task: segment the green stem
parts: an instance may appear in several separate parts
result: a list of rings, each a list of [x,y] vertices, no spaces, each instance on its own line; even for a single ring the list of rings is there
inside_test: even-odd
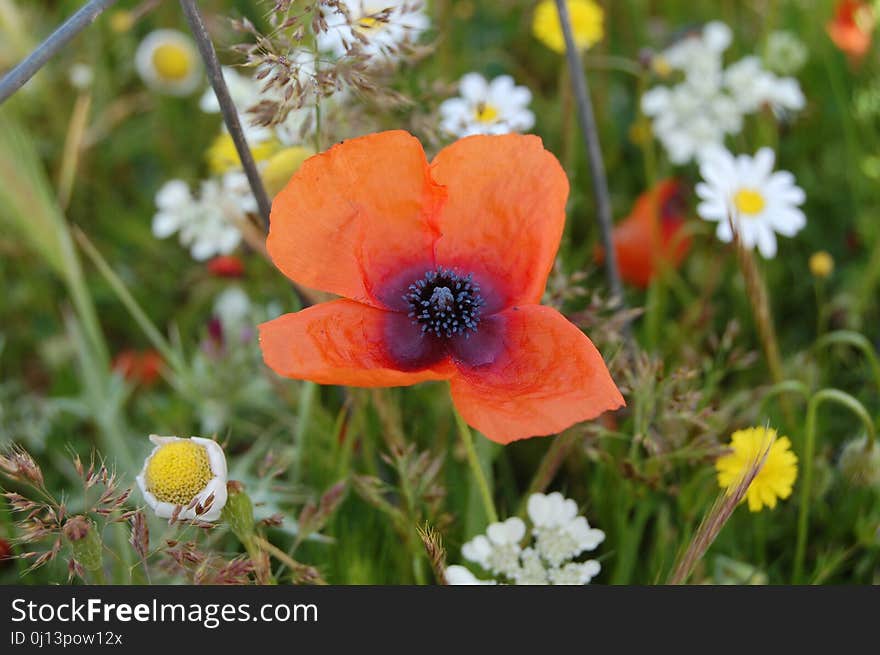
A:
[[[310,426],[311,418],[317,387],[316,383],[306,381],[302,383],[298,409],[297,426],[296,473],[301,483],[304,479],[304,471],[305,457],[307,446],[307,433]]]
[[[807,533],[809,522],[810,500],[813,472],[813,461],[815,448],[817,415],[819,404],[829,401],[843,406],[859,417],[865,426],[869,439],[872,445],[876,438],[872,419],[862,404],[852,396],[836,389],[827,388],[816,392],[811,398],[808,404],[805,431],[805,439],[801,455],[803,470],[800,493],[797,535],[792,580],[794,584],[801,584],[806,548]]]
[[[466,450],[468,462],[480,492],[485,512],[489,523],[493,523],[498,522],[498,518],[490,488],[481,466],[474,446],[472,434],[470,428],[454,407],[453,411],[462,443],[464,444]]]
[[[767,403],[773,398],[788,393],[798,393],[804,400],[808,399],[810,395],[809,388],[802,382],[795,380],[785,380],[770,387],[761,402],[760,411],[763,415]]]
[[[817,349],[837,344],[849,345],[861,351],[867,360],[871,369],[879,393],[880,391],[880,361],[870,341],[863,335],[855,331],[839,330],[825,335],[816,341],[813,347]]]

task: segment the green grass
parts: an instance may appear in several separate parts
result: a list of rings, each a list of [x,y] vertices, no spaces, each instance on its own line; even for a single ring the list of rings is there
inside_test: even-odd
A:
[[[78,479],[66,450],[88,457],[95,449],[132,486],[152,433],[207,436],[211,419],[226,449],[232,478],[243,482],[259,519],[281,514],[282,526],[260,528],[272,543],[334,584],[431,582],[434,578],[416,529],[427,522],[441,532],[449,563],[462,563],[460,545],[486,528],[486,512],[460,442],[445,383],[378,391],[327,387],[277,378],[264,366],[255,337],[229,341],[222,357],[204,351],[213,301],[227,286],[241,284],[252,300],[251,327],[267,317],[267,303],[292,312],[300,307],[287,279],[255,252],[241,250],[248,272],[239,282],[213,277],[172,239],[156,240],[150,230],[155,193],[165,180],[178,177],[194,184],[208,174],[203,154],[220,127],[220,117],[199,112],[197,97],[173,98],[147,92],[134,71],[133,54],[141,37],[157,27],[186,28],[176,3],[163,3],[124,33],[114,33],[106,14],[0,111],[0,444],[19,443],[33,453],[54,493],[67,496],[72,511],[81,511]],[[607,537],[596,553],[604,567],[596,582],[649,584],[666,580],[718,494],[713,461],[736,428],[769,423],[791,438],[801,463],[794,494],[774,510],[755,515],[739,507],[698,566],[691,581],[719,581],[715,566],[726,557],[764,572],[770,583],[874,583],[880,574],[880,491],[856,488],[835,467],[842,444],[865,431],[857,416],[836,405],[822,405],[817,414],[811,488],[803,490],[807,406],[794,394],[762,401],[772,383],[733,251],[718,242],[689,205],[695,232],[693,248],[681,269],[644,291],[627,289],[627,304],[646,309],[632,326],[640,357],[627,362],[607,311],[588,304],[593,293],[605,294],[604,278],[591,256],[598,237],[588,164],[573,122],[565,119],[562,60],[530,36],[531,2],[431,2],[436,55],[402,67],[386,84],[416,99],[411,106],[390,110],[363,101],[338,133],[321,135],[324,143],[382,129],[405,128],[422,138],[431,154],[441,146],[425,128],[444,95],[436,90],[474,69],[488,76],[507,73],[533,90],[536,132],[563,162],[571,181],[568,221],[557,264],[566,274],[585,269],[587,296],[572,296],[562,307],[570,317],[591,307],[589,333],[605,357],[629,404],[614,420],[580,425],[550,487],[571,497]],[[797,75],[809,105],[783,130],[767,117],[751,117],[730,147],[749,154],[765,143],[777,147],[779,166],[793,172],[806,194],[807,227],[794,238],[781,238],[778,257],[758,264],[768,290],[786,377],[809,389],[835,388],[850,395],[880,425],[880,382],[864,354],[848,345],[817,348],[819,311],[827,312],[827,329],[855,331],[875,353],[880,343],[880,193],[863,164],[880,146],[880,106],[856,112],[856,99],[880,83],[876,46],[859,67],[851,65],[824,34],[833,2],[772,1],[769,17],[754,9],[762,3],[607,1],[606,37],[586,58],[616,220],[621,219],[651,180],[675,174],[691,186],[700,179],[696,166],[672,168],[657,142],[642,149],[629,139],[644,81],[612,64],[619,57],[634,67],[642,48],[663,48],[678,29],[721,18],[735,30],[725,62],[756,53],[771,28],[791,30],[808,46],[810,59]],[[537,438],[500,447],[474,435],[501,519],[516,514],[553,439]],[[96,138],[76,159],[69,208],[58,206],[57,185],[77,93],[67,81],[67,66],[74,61],[87,63],[95,72],[85,138]],[[0,43],[5,42],[3,15],[20,14],[28,31],[0,48],[0,71],[8,68],[79,4],[79,0],[31,3],[0,0]],[[163,380],[147,389],[112,373],[109,362],[120,350],[158,348],[167,361]],[[108,578],[120,584],[143,579],[122,527],[103,530]],[[301,510],[341,480],[347,484],[345,499],[301,545],[295,537]],[[24,576],[22,562],[0,563],[0,583],[63,583],[68,571],[62,558]],[[246,15],[263,28],[269,4],[218,0],[203,7],[211,17]],[[224,525],[198,537],[201,550],[231,558],[245,549]],[[821,309],[806,260],[820,248],[833,254],[837,268],[824,286]],[[153,549],[164,550],[163,539],[179,539],[181,528],[150,517]],[[240,39],[219,21],[211,24],[223,60],[235,61],[228,47]],[[794,575],[800,511],[809,504],[802,575]],[[163,569],[157,553],[149,564],[152,582],[183,581],[187,576]],[[11,513],[0,499],[0,539],[19,536]],[[439,461],[434,479],[424,475],[428,459]],[[127,506],[143,502],[136,489]]]

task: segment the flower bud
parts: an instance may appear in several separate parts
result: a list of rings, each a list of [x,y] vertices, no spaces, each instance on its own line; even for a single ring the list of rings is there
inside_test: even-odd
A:
[[[868,487],[880,485],[880,449],[875,446],[864,435],[848,442],[842,449],[838,462],[838,467],[843,477],[853,486]]]
[[[102,541],[94,523],[84,516],[78,515],[68,519],[63,528],[63,535],[72,548],[74,558],[86,571],[96,571],[102,569]]]

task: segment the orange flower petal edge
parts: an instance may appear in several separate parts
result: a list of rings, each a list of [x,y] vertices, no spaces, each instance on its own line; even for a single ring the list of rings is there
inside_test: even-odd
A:
[[[624,405],[624,399],[614,383],[600,354],[587,336],[554,309],[538,305],[525,305],[511,308],[493,317],[504,335],[500,351],[488,364],[472,367],[458,363],[459,374],[450,380],[453,401],[464,419],[490,439],[503,444],[533,436],[555,434],[573,425]]]
[[[453,399],[465,419],[493,440],[503,443],[536,435],[551,434],[624,403],[598,352],[586,336],[554,310],[538,305],[564,228],[568,183],[558,162],[537,137],[516,135],[467,137],[442,150],[429,166],[419,142],[405,132],[392,131],[346,141],[306,161],[273,203],[268,248],[275,264],[295,282],[345,296],[260,325],[260,341],[266,363],[280,375],[322,383],[361,386],[401,386],[428,380],[450,380]]]
[[[617,260],[622,279],[633,286],[644,288],[648,286],[663,265],[678,267],[689,251],[692,240],[681,232],[686,222],[683,199],[684,187],[680,181],[671,178],[662,181],[640,195],[637,199],[630,214],[615,227],[612,234]],[[596,248],[596,260],[600,265],[604,260],[604,252],[600,246]]]

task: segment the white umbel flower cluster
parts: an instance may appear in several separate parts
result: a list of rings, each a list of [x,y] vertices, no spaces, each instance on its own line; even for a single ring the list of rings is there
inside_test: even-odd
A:
[[[605,535],[602,531],[591,527],[584,516],[578,516],[577,503],[555,492],[550,494],[534,494],[528,499],[527,510],[532,526],[528,543],[524,544],[527,532],[526,523],[516,517],[489,525],[485,535],[479,535],[462,546],[462,556],[491,575],[491,579],[481,579],[464,566],[454,565],[446,569],[447,582],[452,585],[505,583],[523,585],[581,585],[589,583],[602,569],[597,560],[574,561],[585,552],[592,551],[604,541]]]
[[[156,196],[157,213],[153,216],[152,231],[157,238],[166,238],[177,232],[181,245],[190,249],[191,256],[198,261],[204,261],[216,255],[230,254],[239,244],[242,238],[238,225],[245,220],[247,213],[256,212],[256,204],[243,172],[235,171],[226,174],[220,179],[202,180],[199,196],[194,196],[186,183],[181,180],[171,180],[162,186]]]
[[[744,117],[769,106],[776,115],[801,110],[805,105],[805,98],[796,79],[780,76],[764,68],[759,57],[748,56],[724,68],[723,55],[732,41],[732,31],[724,23],[713,21],[704,26],[701,32],[688,35],[659,55],[655,61],[655,69],[683,75],[683,80],[673,86],[655,86],[643,95],[641,105],[643,113],[652,119],[652,131],[663,145],[672,164],[683,165],[698,158],[706,148],[721,146],[727,135],[737,135],[742,129]]]

